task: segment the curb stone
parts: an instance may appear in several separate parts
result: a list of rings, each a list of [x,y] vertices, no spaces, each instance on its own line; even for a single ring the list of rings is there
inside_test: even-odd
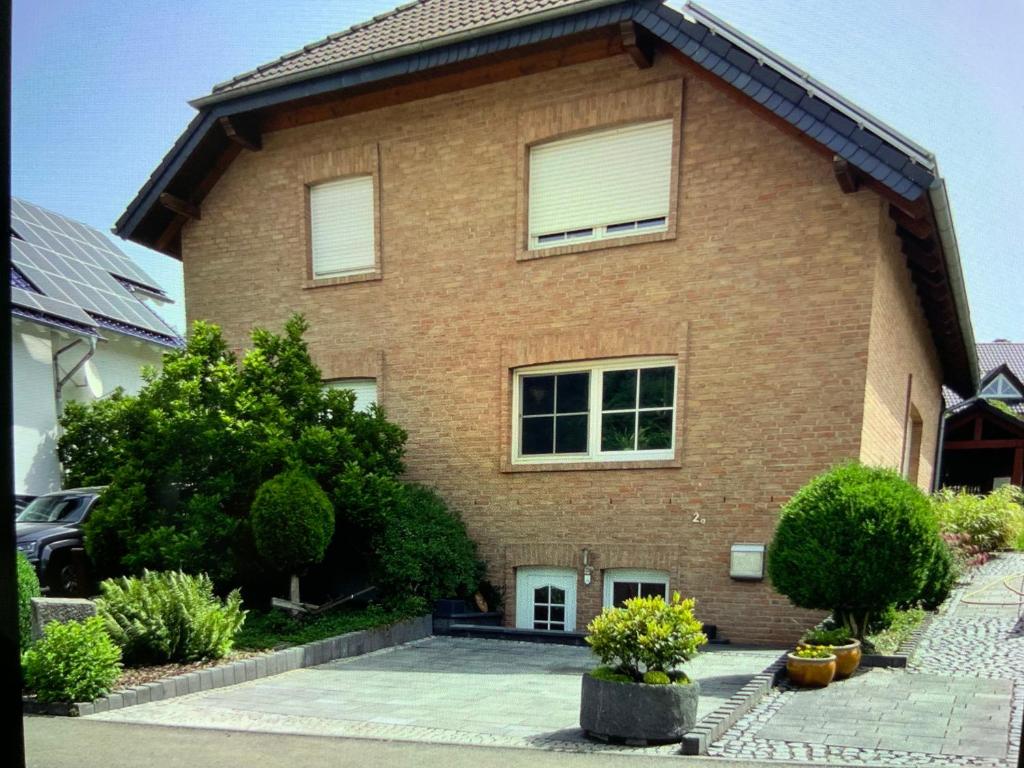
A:
[[[860,666],[867,668],[905,668],[916,651],[921,640],[937,614],[935,611],[930,611],[925,614],[924,619],[900,645],[894,654],[890,655],[876,654],[863,654]]]
[[[73,717],[84,716],[233,685],[297,669],[310,667],[343,658],[347,658],[432,636],[432,615],[426,614],[387,627],[362,630],[261,655],[254,658],[195,672],[187,673],[111,693],[90,702],[41,704],[32,697],[23,697],[23,713],[28,714],[42,714]]]
[[[683,735],[680,751],[682,755],[706,755],[710,743],[720,738],[745,714],[755,707],[778,682],[785,668],[786,652],[759,674],[755,676],[735,694],[724,703],[700,720],[692,730]]]

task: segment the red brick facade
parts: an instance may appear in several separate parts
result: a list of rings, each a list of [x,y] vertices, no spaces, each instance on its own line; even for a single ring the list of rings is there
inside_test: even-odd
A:
[[[729,579],[730,544],[769,541],[781,503],[814,474],[843,459],[856,458],[897,467],[902,461],[908,375],[923,428],[917,481],[929,484],[938,409],[939,364],[882,202],[871,192],[843,195],[826,160],[666,58],[644,71],[620,56],[266,134],[263,151],[240,154],[203,203],[202,219],[188,223],[182,241],[189,317],[220,323],[233,344],[242,345],[254,325],[278,328],[292,311],[309,318],[311,347],[327,378],[375,376],[382,405],[409,432],[408,477],[433,486],[462,515],[506,598],[506,618],[514,626],[516,567],[538,565],[577,568],[578,629],[602,606],[602,570],[619,567],[666,570],[672,588],[697,598],[699,615],[735,642],[774,642],[794,638],[812,619],[762,583]],[[539,259],[524,249],[524,166],[528,143],[562,133],[667,115],[676,119],[677,184],[667,233],[575,247]],[[510,463],[511,369],[528,364],[640,355],[672,355],[678,360],[676,456],[653,464],[521,466]],[[379,271],[359,281],[322,285],[309,280],[305,184],[320,177],[373,172],[376,182]],[[590,586],[581,578],[584,548],[594,571]]]

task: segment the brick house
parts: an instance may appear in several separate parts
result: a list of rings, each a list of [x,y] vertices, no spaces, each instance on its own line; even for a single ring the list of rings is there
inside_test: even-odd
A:
[[[211,319],[240,347],[254,325],[277,327],[295,310],[311,321],[310,345],[326,377],[374,398],[409,432],[408,477],[433,486],[461,513],[505,596],[506,623],[527,628],[580,631],[601,607],[638,592],[677,590],[697,598],[699,614],[735,642],[769,642],[793,637],[809,620],[753,573],[730,576],[733,544],[762,545],[770,539],[781,503],[813,475],[846,458],[895,467],[927,490],[932,482],[944,385],[971,393],[977,380],[969,315],[944,185],[931,154],[694,5],[682,13],[658,2],[591,0],[419,0],[224,83],[194,102],[198,114],[118,221],[118,234],[183,259],[190,319]]]

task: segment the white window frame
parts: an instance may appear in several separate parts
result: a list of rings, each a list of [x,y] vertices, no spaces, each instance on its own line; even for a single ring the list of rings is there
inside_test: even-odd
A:
[[[679,396],[678,363],[676,357],[661,356],[657,357],[638,357],[523,367],[514,371],[512,390],[512,463],[517,465],[596,462],[661,461],[674,459],[675,454]],[[671,367],[674,371],[674,396],[672,404],[671,444],[670,448],[626,451],[601,451],[601,439],[603,374],[608,371]],[[529,375],[589,372],[588,450],[584,453],[525,455],[521,454],[521,419],[522,379]],[[621,409],[625,411],[665,410],[665,407],[653,408]]]
[[[570,568],[542,567],[537,566],[522,566],[516,569],[516,628],[538,631],[560,631],[558,630],[534,630],[534,592],[536,588],[546,586],[555,586],[565,591],[564,627],[561,631],[574,632],[576,627],[577,586],[577,571]]]
[[[376,272],[378,268],[377,247],[377,225],[376,221],[378,213],[377,182],[372,173],[362,173],[330,179],[307,185],[307,204],[308,210],[310,274],[313,280],[327,280]],[[369,190],[371,207],[370,226],[370,262],[352,267],[332,270],[318,271],[317,262],[317,246],[314,235],[316,227],[314,219],[314,198],[316,190],[324,188],[369,183]]]
[[[996,399],[1019,399],[1023,396],[1004,374],[1000,373],[985,385],[979,394],[984,397]],[[996,391],[989,392],[990,387]]]
[[[604,573],[603,604],[606,608],[614,606],[614,583],[660,583],[664,585],[664,596],[667,602],[669,598],[669,574],[664,571],[636,569],[606,569]]]

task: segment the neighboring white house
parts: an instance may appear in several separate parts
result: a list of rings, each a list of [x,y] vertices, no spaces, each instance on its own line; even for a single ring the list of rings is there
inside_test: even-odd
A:
[[[134,393],[140,387],[142,366],[160,364],[163,352],[183,345],[181,337],[144,302],[169,303],[169,299],[157,284],[99,231],[73,220],[12,197],[11,208],[11,245],[12,351],[15,494],[37,495],[61,488],[60,470],[56,450],[59,412],[67,401],[89,402],[107,396],[118,387]]]

